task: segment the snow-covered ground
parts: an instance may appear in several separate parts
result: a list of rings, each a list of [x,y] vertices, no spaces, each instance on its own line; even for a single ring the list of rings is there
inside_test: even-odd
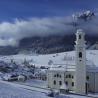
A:
[[[18,86],[18,85],[13,84],[15,85],[11,85],[7,83],[6,84],[3,80],[3,82],[0,82],[0,98],[48,98],[50,97],[46,96],[46,94],[36,91],[31,91]]]
[[[75,63],[75,51],[69,51],[71,52],[66,52],[53,54],[43,55],[28,55],[22,54],[7,56],[0,56],[0,60],[8,62],[10,62],[12,58],[15,62],[16,60],[16,63],[21,64],[23,63],[26,58],[27,62],[28,60],[30,64],[35,64],[37,66],[44,66],[42,65],[46,66],[50,65],[49,64],[50,59],[54,65],[58,65],[56,64],[63,65],[72,63],[73,66]],[[98,55],[98,50],[87,50],[86,53],[87,62],[89,65],[93,65],[98,66],[98,59],[97,61]]]
[[[44,90],[44,89],[41,90],[40,88],[30,87],[23,85],[12,83],[7,82],[3,81],[0,81],[0,98],[51,98],[53,97],[48,97],[47,94],[44,93],[47,93],[48,90]],[[76,95],[68,94],[70,95],[60,95],[53,98],[91,98],[93,97],[89,97]]]
[[[26,60],[31,64],[34,64],[36,66],[45,66],[50,67],[51,65],[54,66],[60,65],[62,66],[71,65],[75,65],[75,51],[69,51],[71,52],[66,52],[53,54],[41,55],[31,55],[27,54],[29,55],[22,54],[7,56],[0,56],[0,61],[9,62],[13,59],[17,64],[22,65],[25,59]],[[46,86],[46,82],[38,80],[39,81],[35,80],[27,80],[27,81],[23,83],[18,83],[17,85],[17,83],[13,85],[9,84],[11,83],[3,82],[5,81],[0,82],[0,98],[47,98],[49,97],[45,94],[47,92],[47,91],[40,88],[36,88],[36,87],[40,87],[45,88]],[[98,50],[87,50],[86,53],[87,65],[91,66],[95,66],[98,67]],[[66,95],[66,96],[70,96],[70,98],[87,98],[89,97],[74,95]],[[66,98],[64,94],[60,97],[56,97],[59,98]],[[98,96],[96,95],[94,96],[97,98],[98,98]],[[42,93],[44,90],[45,93]],[[32,86],[36,86],[35,88]],[[91,98],[93,98],[92,96]],[[28,86],[30,87],[27,87]]]
[[[34,79],[29,79],[31,80],[27,80],[23,82],[19,81],[21,82],[16,82],[14,83],[22,84],[30,86],[33,86],[43,88],[47,88],[47,82],[45,81]]]

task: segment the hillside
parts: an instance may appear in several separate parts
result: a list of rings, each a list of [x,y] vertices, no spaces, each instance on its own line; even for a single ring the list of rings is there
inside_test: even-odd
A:
[[[11,55],[21,53],[26,53],[28,54],[33,53],[44,54],[59,53],[59,52],[72,51],[74,48],[75,35],[74,34],[72,35],[62,35],[64,36],[57,35],[53,36],[39,37],[33,37],[25,38],[21,40],[20,41],[19,46],[15,47],[10,46],[0,47],[0,55]],[[98,41],[98,36],[86,35],[87,48],[91,47],[94,44]]]
[[[30,55],[26,54],[22,54],[7,56],[1,56],[0,59],[1,61],[10,62],[12,58],[17,64],[21,64],[25,61],[23,60],[27,60],[30,64],[35,64],[37,66],[50,66],[51,64],[58,65],[56,64],[63,65],[70,64],[75,65],[75,51],[68,51],[70,52],[65,52],[53,54],[42,55],[32,54]],[[87,65],[96,66],[98,66],[98,59],[97,61],[98,55],[98,50],[88,50],[86,51]]]

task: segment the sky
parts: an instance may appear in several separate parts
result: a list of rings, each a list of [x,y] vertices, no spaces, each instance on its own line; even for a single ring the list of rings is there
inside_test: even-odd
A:
[[[0,19],[1,23],[3,21],[14,21],[12,20],[16,18],[21,19],[27,19],[33,17],[44,17],[59,16],[64,16],[69,15],[75,12],[86,10],[93,10],[93,11],[97,10],[98,6],[98,0],[0,0]]]
[[[71,19],[72,14],[85,11],[88,10],[90,10],[96,13],[97,16],[98,14],[98,0],[0,0],[0,46],[2,46],[13,45],[11,46],[18,45],[18,44],[21,39],[25,37],[38,36],[45,36],[55,34],[63,34],[63,33],[67,34],[71,32],[72,32],[73,28],[71,25],[66,25],[69,23],[71,23],[72,19],[72,17]],[[91,33],[97,34],[97,31],[98,17],[92,21],[85,23],[87,25],[82,24],[81,26],[85,31],[86,27],[87,29],[91,28],[90,30],[90,34]],[[89,33],[89,30],[87,30],[88,31]]]

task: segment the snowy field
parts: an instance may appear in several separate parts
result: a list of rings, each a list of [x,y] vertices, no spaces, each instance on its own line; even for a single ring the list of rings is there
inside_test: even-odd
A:
[[[34,79],[29,79],[31,80],[27,80],[23,82],[19,81],[21,82],[16,82],[14,83],[22,84],[30,86],[40,87],[43,88],[47,88],[47,82],[45,81]]]
[[[71,52],[66,52],[53,54],[43,55],[26,55],[22,54],[7,56],[0,56],[0,60],[8,62],[10,62],[12,58],[15,62],[16,60],[16,63],[21,64],[23,63],[26,58],[27,62],[28,60],[30,64],[35,64],[37,66],[49,66],[49,62],[51,59],[53,65],[54,63],[54,65],[61,64],[61,65],[70,64],[75,65],[75,51],[69,51]],[[98,59],[97,61],[98,55],[98,50],[87,50],[86,55],[87,61],[87,65],[96,66],[98,66]]]
[[[37,91],[38,89],[35,90],[33,87],[31,89],[33,90],[28,89],[24,86],[19,85],[7,82],[1,81],[0,82],[0,98],[92,98],[94,97],[89,97],[74,95],[69,94],[71,95],[61,95],[54,97],[48,97],[47,94],[43,93],[41,93],[42,91],[41,92],[39,88],[39,91]]]
[[[14,81],[13,83],[14,83],[13,85],[8,82],[8,83],[4,81],[0,82],[0,98],[50,98],[45,94],[48,92],[40,88],[36,88],[32,86],[34,86],[39,87],[46,88],[46,83],[45,81],[37,80],[28,80],[24,83],[20,82],[17,84],[16,85]],[[45,66],[50,67],[51,65],[53,66],[60,65],[64,66],[69,65],[75,65],[75,51],[69,51],[71,52],[66,52],[53,54],[43,55],[28,55],[22,54],[7,56],[0,56],[0,60],[6,62],[10,62],[12,58],[17,64],[22,65],[25,59],[31,64],[34,64],[36,66]],[[98,50],[87,50],[86,54],[87,64],[87,65],[91,66],[95,66],[98,67]],[[89,97],[74,95],[59,95],[61,96],[56,96],[56,98],[98,98],[98,95],[92,95],[95,97]],[[30,87],[27,87],[28,86]],[[44,92],[46,93],[43,93]]]
[[[46,96],[46,94],[40,92],[27,90],[14,85],[14,86],[9,84],[3,83],[0,82],[0,98],[48,98],[50,97]]]

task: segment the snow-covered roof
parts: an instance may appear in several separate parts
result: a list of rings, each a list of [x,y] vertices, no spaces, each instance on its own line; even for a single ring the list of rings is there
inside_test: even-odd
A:
[[[49,71],[54,71],[65,72],[66,68],[64,67],[51,67],[50,66]]]

